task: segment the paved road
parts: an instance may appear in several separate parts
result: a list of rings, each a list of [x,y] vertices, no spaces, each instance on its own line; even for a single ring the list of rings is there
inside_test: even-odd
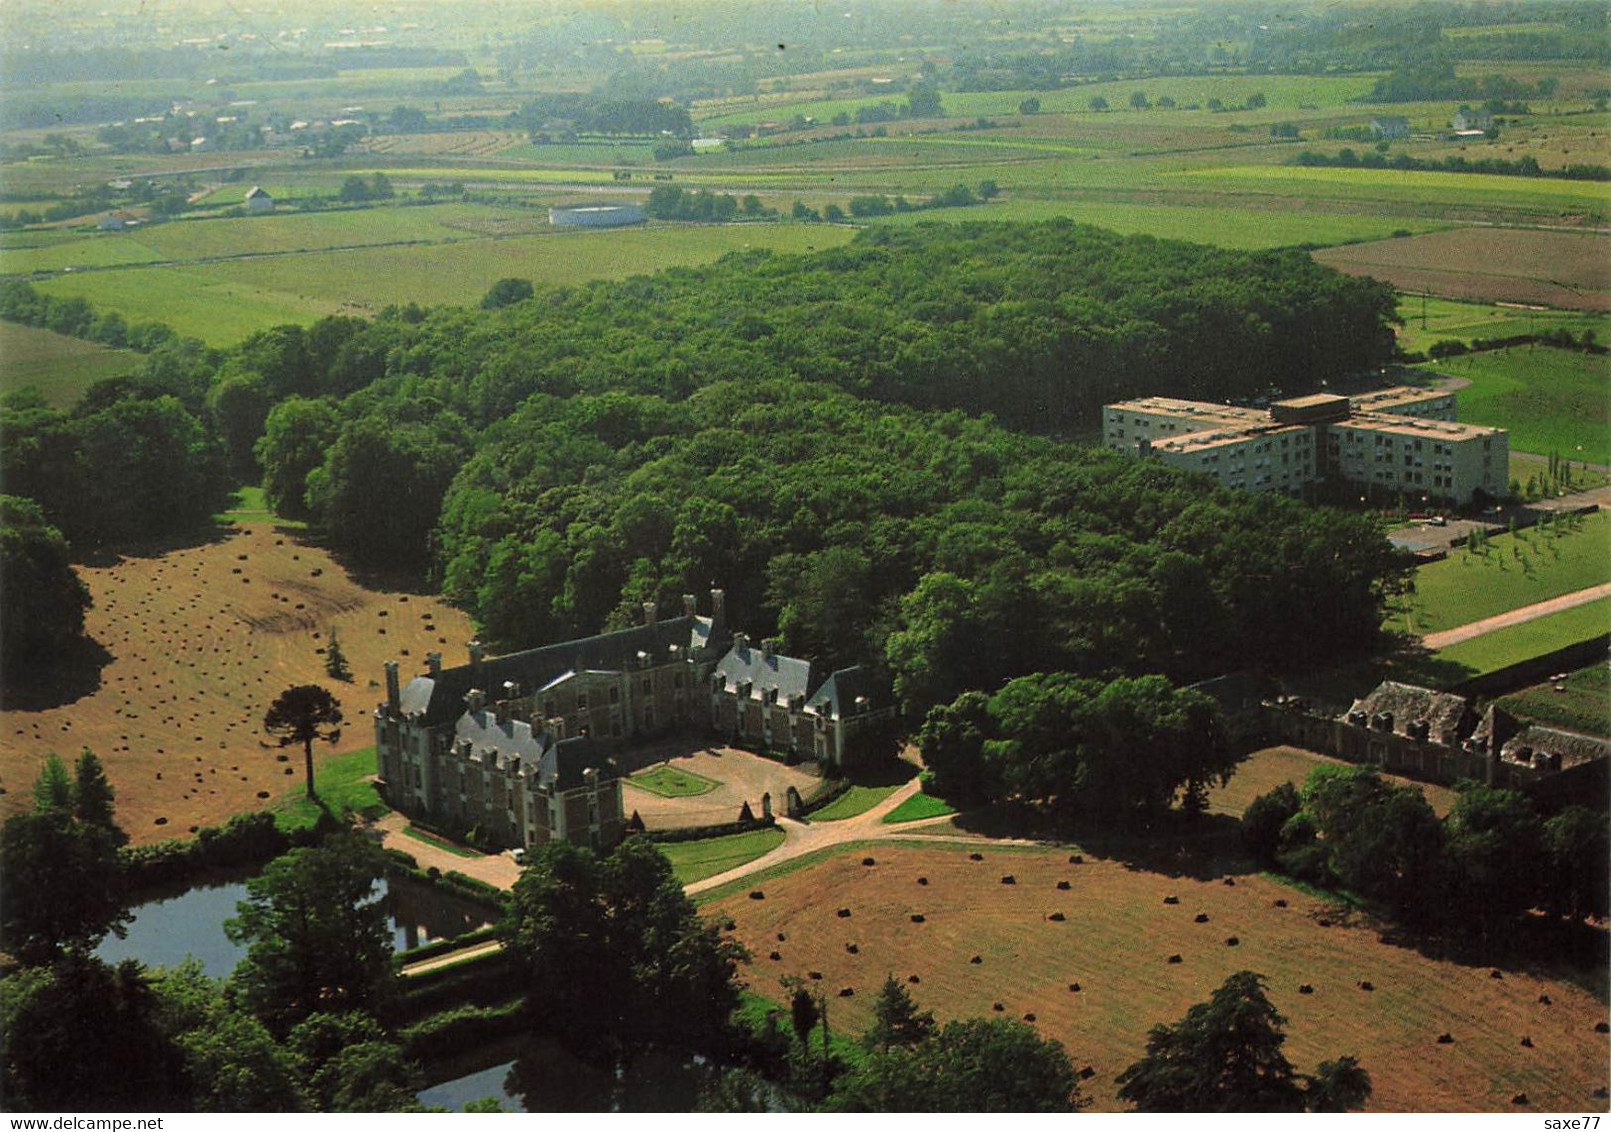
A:
[[[1559,611],[1576,607],[1611,595],[1611,583],[1605,583],[1436,633],[1426,635],[1423,640],[1427,648],[1434,651],[1484,634],[1494,630],[1530,621]]]

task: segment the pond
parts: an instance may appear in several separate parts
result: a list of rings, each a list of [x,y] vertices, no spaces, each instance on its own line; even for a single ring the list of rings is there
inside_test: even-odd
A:
[[[637,1058],[625,1072],[615,1072],[579,1059],[551,1037],[530,1036],[497,1043],[459,1057],[447,1070],[459,1075],[418,1092],[421,1103],[460,1112],[467,1103],[490,1097],[498,1099],[506,1111],[535,1112],[690,1112],[712,1069],[703,1057],[654,1051]]]
[[[200,960],[208,976],[226,977],[245,953],[245,948],[230,942],[224,934],[222,922],[237,915],[236,904],[247,897],[245,876],[210,884],[196,885],[173,895],[149,900],[132,908],[133,917],[124,940],[109,935],[96,950],[98,957],[112,964],[131,957],[149,966],[175,966],[189,955]],[[376,892],[386,903],[395,951],[406,951],[480,927],[488,921],[483,906],[409,877],[393,877],[381,880]]]

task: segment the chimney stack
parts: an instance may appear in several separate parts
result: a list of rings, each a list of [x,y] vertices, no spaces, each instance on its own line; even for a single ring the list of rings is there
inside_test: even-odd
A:
[[[437,651],[429,651],[426,654],[427,673],[433,678],[439,677],[441,670],[441,653]]]
[[[763,659],[770,660],[773,654],[773,650],[774,644],[772,638],[764,638],[761,643],[761,650]]]
[[[652,626],[657,623],[658,609],[657,603],[652,601],[647,601],[642,603],[644,622],[645,626]]]
[[[468,711],[472,714],[479,713],[485,705],[485,694],[483,690],[476,688],[471,688],[466,696]]]
[[[394,660],[385,662],[384,667],[385,672],[388,710],[394,715],[400,712],[400,689],[399,666],[398,662]]]
[[[682,597],[684,616],[688,618],[692,618],[696,616],[697,611],[695,595],[684,593]]]
[[[468,642],[469,662],[474,672],[479,674],[483,660],[483,644],[477,639]]]
[[[748,639],[745,633],[740,632],[733,635],[733,648],[740,652],[747,651],[748,645]]]
[[[725,590],[718,588],[714,588],[710,591],[712,600],[712,610],[713,632],[718,632],[725,626]]]

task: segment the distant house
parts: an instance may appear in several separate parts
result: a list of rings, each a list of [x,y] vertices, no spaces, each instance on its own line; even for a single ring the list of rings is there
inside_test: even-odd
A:
[[[105,231],[120,231],[140,225],[140,219],[129,212],[119,211],[106,214],[98,220],[98,229]]]
[[[1493,117],[1491,112],[1485,108],[1474,108],[1462,106],[1454,114],[1451,120],[1451,126],[1456,133],[1471,131],[1487,131],[1493,127]]]
[[[211,139],[204,137],[197,137],[192,140],[189,147],[191,152],[196,153],[210,152],[216,148],[215,144]]]
[[[1382,116],[1371,119],[1370,129],[1373,136],[1383,140],[1405,138],[1409,136],[1409,124],[1406,116]]]
[[[274,201],[271,195],[260,187],[255,186],[245,194],[244,202],[247,212],[259,213],[272,211],[274,207]]]

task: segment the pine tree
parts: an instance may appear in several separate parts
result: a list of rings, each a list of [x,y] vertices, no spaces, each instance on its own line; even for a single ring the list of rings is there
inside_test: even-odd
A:
[[[105,774],[103,766],[97,756],[87,746],[82,751],[75,768],[74,801],[74,813],[80,820],[104,829],[111,834],[114,843],[121,846],[128,843],[128,835],[115,822],[113,808],[115,793]]]
[[[351,682],[352,673],[341,649],[335,627],[332,624],[329,634],[329,641],[325,655],[325,666],[327,674],[333,679]]]

